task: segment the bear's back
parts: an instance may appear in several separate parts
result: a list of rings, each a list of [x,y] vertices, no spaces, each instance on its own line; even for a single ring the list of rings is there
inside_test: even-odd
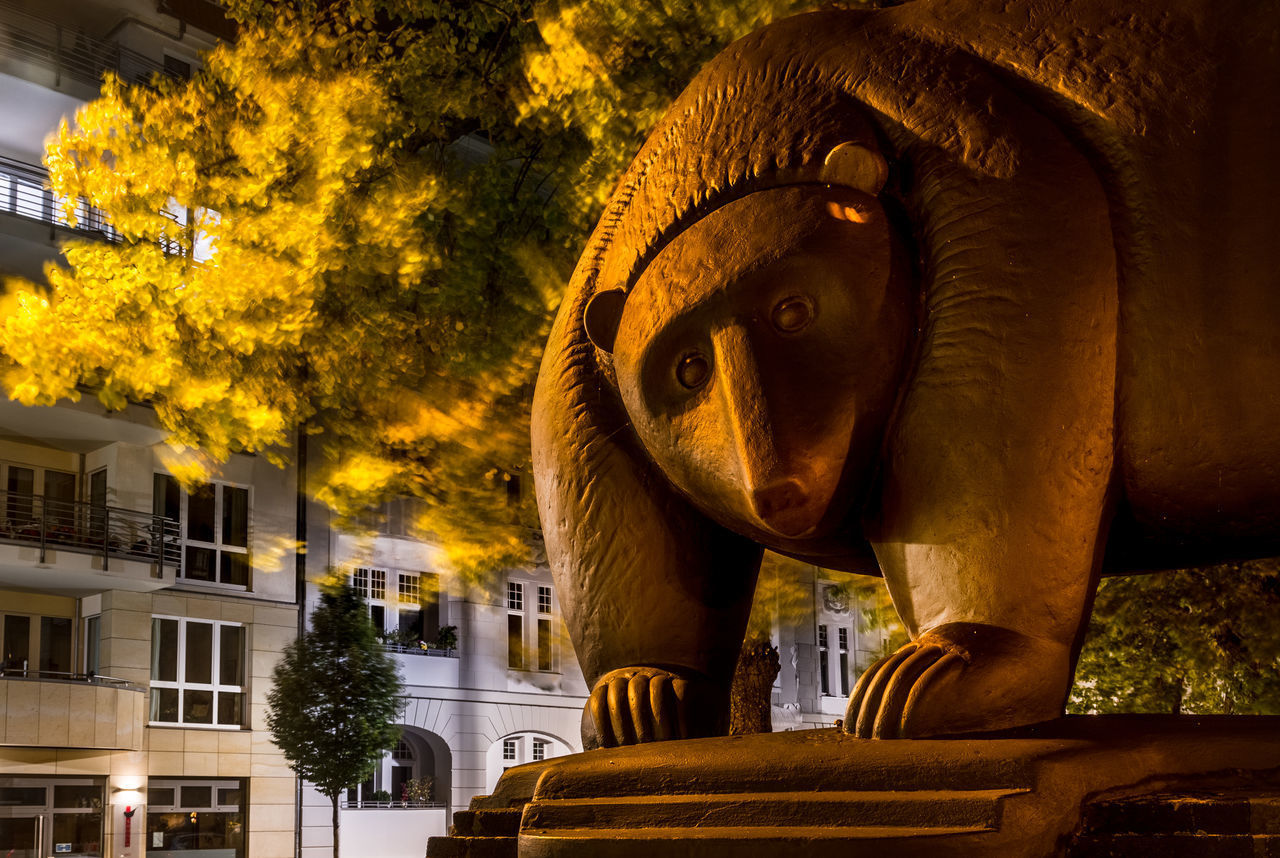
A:
[[[1048,112],[1087,153],[1108,193],[1120,271],[1116,417],[1119,508],[1108,557],[1112,568],[1156,567],[1280,551],[1280,168],[1280,6],[1244,0],[1119,4],[1105,0],[982,2],[920,0],[888,11],[892,24],[976,56]]]

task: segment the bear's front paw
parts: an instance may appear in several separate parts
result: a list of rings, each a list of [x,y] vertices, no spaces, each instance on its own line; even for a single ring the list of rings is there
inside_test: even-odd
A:
[[[891,655],[875,663],[863,674],[849,699],[843,729],[861,738],[914,738],[935,735],[1000,729],[1040,722],[1060,715],[1070,680],[1069,647],[995,626],[970,623],[951,623],[929,630]]]
[[[591,692],[588,708],[595,726],[600,746],[609,747],[672,739],[691,738],[713,734],[709,683],[702,677],[654,667],[640,666],[611,671],[600,678]]]

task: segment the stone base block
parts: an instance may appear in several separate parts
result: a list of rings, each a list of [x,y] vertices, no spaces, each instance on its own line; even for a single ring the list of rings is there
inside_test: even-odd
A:
[[[880,858],[974,856],[1087,858],[1154,854],[1271,855],[1280,826],[1274,798],[1280,794],[1280,717],[1081,716],[999,734],[923,740],[860,740],[830,729],[665,743],[590,752],[516,768],[504,775],[493,795],[475,800],[468,821],[503,808],[501,831],[457,830],[455,838],[432,838],[427,856],[504,855],[513,858],[611,858],[625,856],[786,856],[874,855]],[[517,827],[512,808],[522,808]]]

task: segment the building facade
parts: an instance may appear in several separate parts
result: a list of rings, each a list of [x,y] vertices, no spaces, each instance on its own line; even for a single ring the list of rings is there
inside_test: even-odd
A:
[[[297,477],[255,456],[235,456],[205,483],[185,490],[171,474],[172,460],[151,410],[137,405],[110,414],[90,396],[41,409],[0,402],[0,855],[17,856],[288,856],[295,852],[297,781],[265,729],[266,693],[279,650],[295,637],[300,613],[295,563]],[[69,236],[111,241],[110,226],[94,211],[73,231],[60,219],[40,166],[45,138],[62,118],[96,95],[104,69],[132,82],[155,73],[184,75],[213,42],[222,16],[206,2],[144,2],[4,2],[0,4],[0,272],[35,279]]]
[[[366,782],[348,790],[341,807],[343,856],[420,857],[427,837],[446,833],[453,811],[466,808],[473,796],[488,793],[506,767],[581,751],[580,723],[587,690],[560,616],[558,599],[545,564],[506,572],[484,589],[468,587],[448,573],[437,547],[412,535],[412,503],[394,500],[374,519],[375,531],[356,535],[328,527],[326,511],[310,506],[308,576],[313,581],[328,567],[342,570],[367,600],[370,614],[398,665],[405,688],[400,743]],[[332,854],[331,805],[310,787],[304,791],[302,855],[319,857]],[[310,587],[307,607],[314,607],[318,593]]]
[[[340,805],[342,855],[348,858],[420,857],[426,837],[446,834],[454,810],[466,809],[474,796],[490,793],[507,767],[582,751],[581,726],[588,690],[563,622],[557,590],[544,561],[496,575],[482,587],[468,586],[450,576],[437,547],[412,535],[412,503],[390,502],[371,522],[374,531],[355,536],[329,526],[326,511],[310,505],[307,580],[314,581],[331,568],[346,576],[367,601],[370,615],[396,659],[405,687],[401,740],[367,781],[348,790]],[[774,730],[828,728],[841,716],[856,677],[884,652],[891,628],[871,600],[860,599],[850,576],[796,563],[768,564],[758,601],[773,619],[772,639],[782,663],[771,697]],[[302,855],[317,858],[332,854],[331,804],[310,787],[304,788]],[[309,586],[307,611],[314,609],[319,589]],[[430,792],[414,792],[413,785],[429,779]]]

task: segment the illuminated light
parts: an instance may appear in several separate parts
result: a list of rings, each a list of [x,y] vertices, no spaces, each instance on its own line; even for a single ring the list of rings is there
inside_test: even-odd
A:
[[[862,211],[854,206],[850,206],[834,202],[828,202],[828,208],[829,214],[837,219],[854,223],[867,223],[871,217],[870,213]]]
[[[128,775],[124,776],[117,776],[112,779],[116,790],[140,790],[145,782],[145,777],[140,775]]]
[[[112,795],[112,804],[119,806],[135,806],[143,803],[143,795],[138,789],[116,789]]]

